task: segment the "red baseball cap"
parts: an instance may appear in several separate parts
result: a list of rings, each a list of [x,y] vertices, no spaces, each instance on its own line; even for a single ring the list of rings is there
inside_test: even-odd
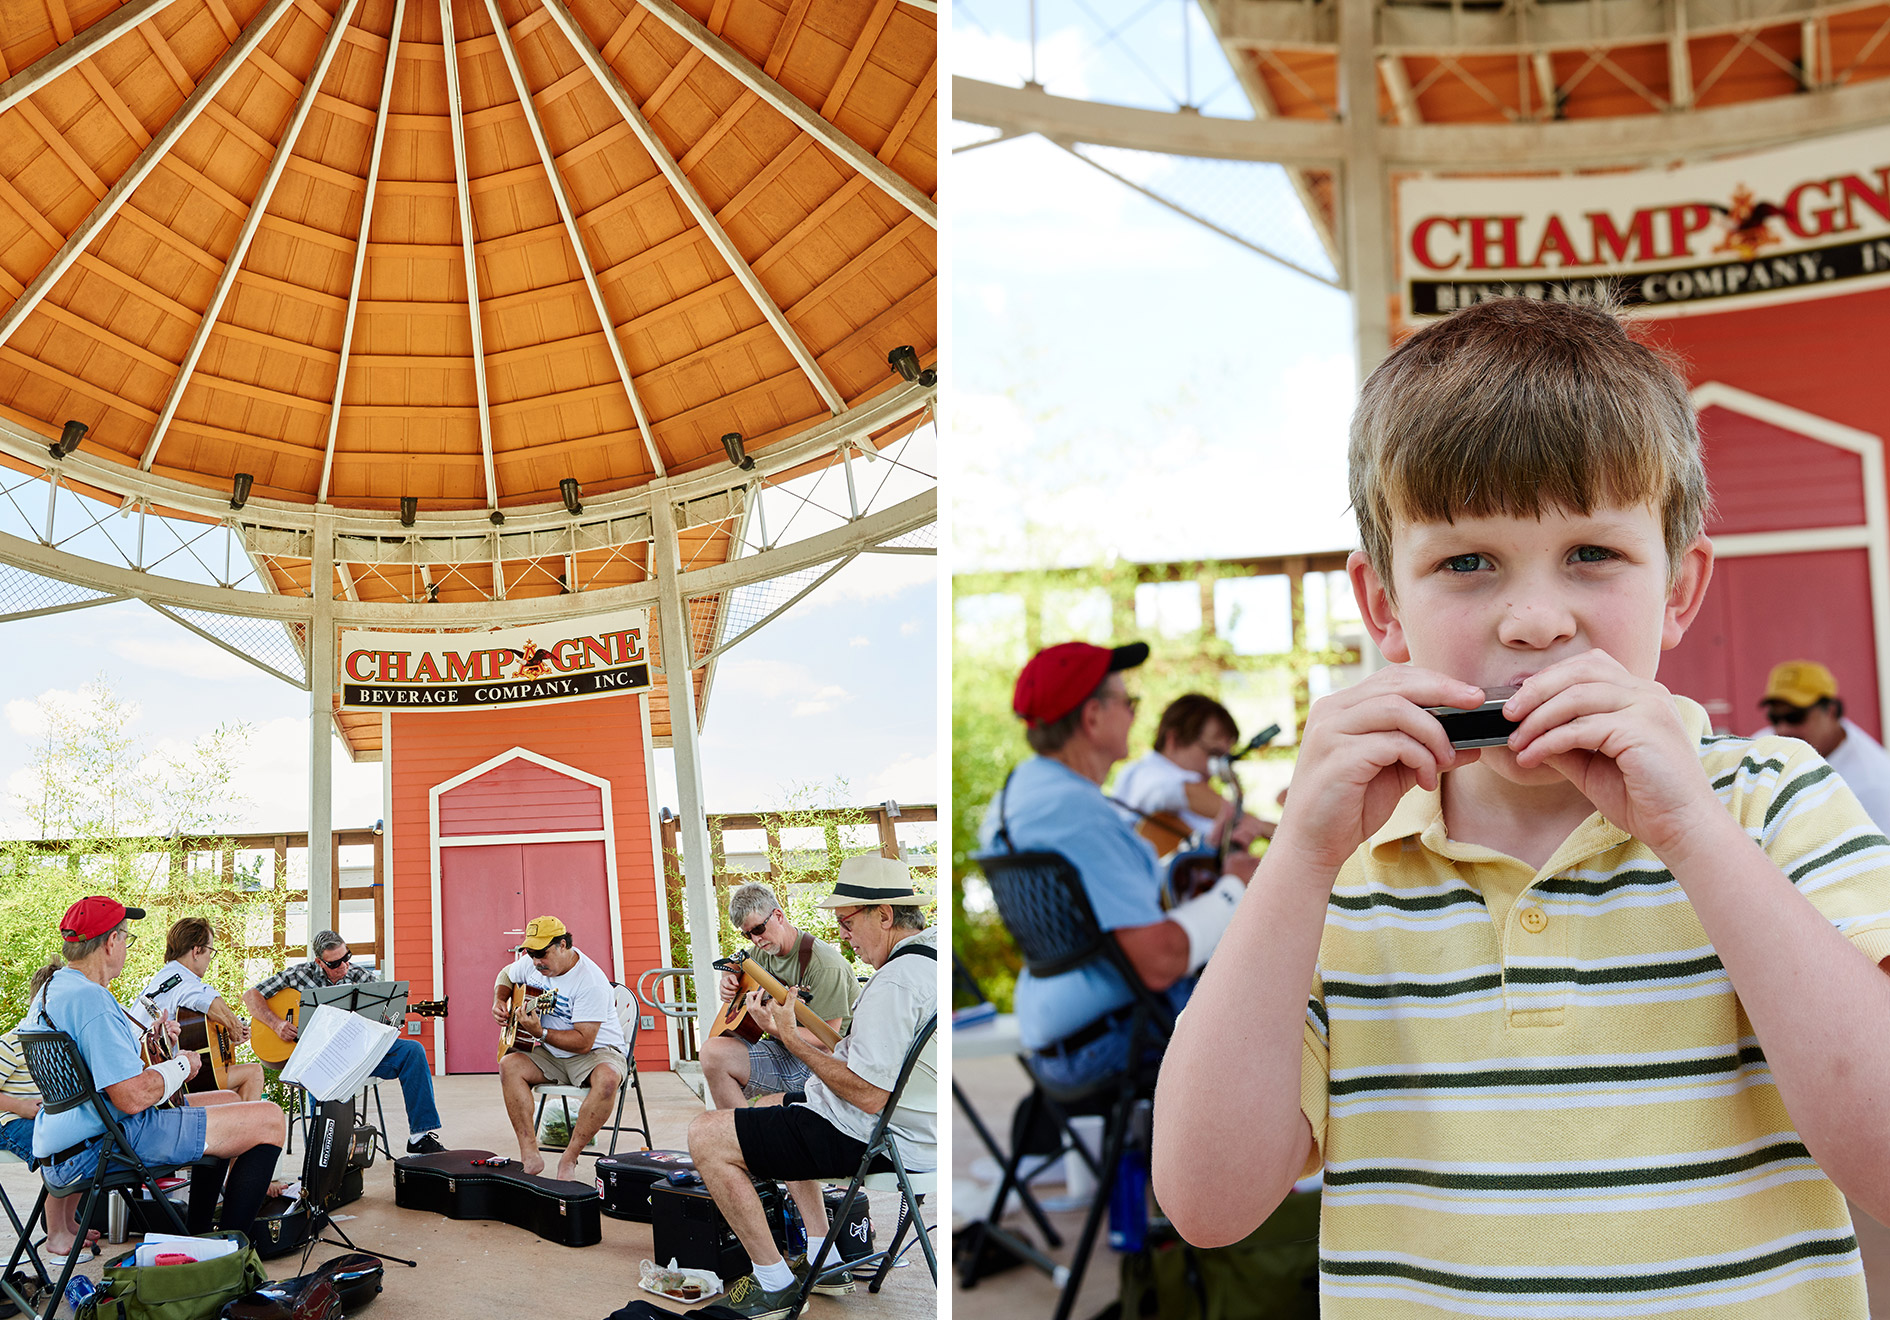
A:
[[[1092,693],[1108,674],[1144,664],[1150,651],[1147,643],[1137,642],[1110,648],[1079,642],[1068,642],[1044,649],[1033,656],[1020,673],[1014,689],[1013,710],[1033,728],[1052,723],[1067,715]]]
[[[126,919],[142,919],[146,914],[143,909],[127,907],[115,899],[104,896],[88,896],[71,905],[58,925],[61,932],[68,940],[80,941],[92,939],[111,930]]]

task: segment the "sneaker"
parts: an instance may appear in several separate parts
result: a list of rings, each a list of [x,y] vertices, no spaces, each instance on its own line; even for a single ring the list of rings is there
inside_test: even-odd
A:
[[[812,1292],[830,1296],[852,1295],[856,1290],[852,1279],[844,1276],[836,1277],[830,1275],[814,1284]],[[797,1254],[788,1258],[788,1263],[798,1282],[805,1279],[809,1266],[806,1254]],[[830,1255],[825,1269],[830,1270],[844,1264]]]
[[[798,1294],[798,1288],[770,1291],[763,1288],[753,1274],[739,1277],[730,1287],[723,1305],[737,1314],[752,1320],[775,1320],[786,1315],[792,1310]]]
[[[405,1147],[409,1155],[429,1155],[441,1153],[447,1149],[433,1133],[426,1133],[419,1137],[409,1139]]]

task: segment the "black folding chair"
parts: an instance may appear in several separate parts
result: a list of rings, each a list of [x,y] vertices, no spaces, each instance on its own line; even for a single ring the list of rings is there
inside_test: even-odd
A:
[[[1019,947],[1032,977],[1048,979],[1100,958],[1116,970],[1133,995],[1126,1065],[1117,1073],[1082,1087],[1062,1087],[1033,1071],[1037,1092],[1066,1134],[1068,1146],[1095,1168],[1096,1187],[1053,1320],[1068,1320],[1107,1208],[1137,1102],[1152,1097],[1159,1056],[1175,1025],[1170,1004],[1143,983],[1113,934],[1100,928],[1080,874],[1063,854],[1047,851],[1005,851],[975,858],[990,884],[1000,915]],[[1069,1129],[1069,1115],[1080,1112],[1105,1115],[1103,1149],[1097,1161]],[[1019,1152],[1014,1148],[988,1222],[997,1223],[1011,1189],[1018,1185]],[[1000,842],[1010,843],[1001,828]]]
[[[46,1174],[29,1219],[0,1279],[0,1290],[27,1315],[35,1309],[9,1280],[32,1234],[43,1218],[49,1197],[69,1195],[83,1189],[85,1194],[75,1220],[81,1226],[58,1280],[45,1298],[44,1320],[49,1320],[62,1303],[63,1294],[87,1238],[83,1226],[90,1224],[100,1195],[148,1187],[155,1204],[168,1216],[177,1234],[189,1231],[171,1201],[155,1184],[159,1176],[174,1172],[174,1166],[148,1167],[131,1146],[103,1092],[96,1089],[89,1068],[75,1041],[64,1032],[21,1028],[18,1037],[28,1069],[41,1094],[44,1114],[59,1114],[90,1104],[105,1128],[98,1142],[98,1160],[92,1175],[69,1184],[54,1185]]]
[[[936,1286],[937,1261],[929,1227],[924,1223],[920,1209],[924,1193],[936,1187],[937,1171],[908,1172],[890,1131],[891,1120],[909,1079],[935,1032],[937,1020],[936,1012],[921,1025],[903,1061],[900,1071],[868,1140],[859,1165],[836,1213],[829,1215],[829,1229],[805,1276],[786,1320],[796,1320],[814,1286],[826,1277],[854,1273],[878,1262],[868,1290],[877,1294],[894,1263],[903,1255],[902,1244],[908,1228],[916,1225],[916,1235]],[[896,1228],[885,1250],[824,1265],[829,1255],[837,1249],[837,1237],[851,1217],[854,1204],[868,1190],[899,1190],[902,1200]]]

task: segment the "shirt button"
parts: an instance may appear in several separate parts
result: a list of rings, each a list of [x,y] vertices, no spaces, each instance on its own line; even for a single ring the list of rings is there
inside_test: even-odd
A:
[[[1530,907],[1523,910],[1520,917],[1521,924],[1530,934],[1540,933],[1546,928],[1548,921],[1546,914],[1538,907]]]

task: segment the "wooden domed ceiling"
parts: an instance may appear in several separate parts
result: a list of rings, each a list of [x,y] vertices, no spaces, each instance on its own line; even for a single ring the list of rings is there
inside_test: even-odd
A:
[[[395,514],[404,495],[433,512],[555,502],[563,477],[595,496],[724,461],[721,435],[738,431],[754,453],[895,386],[886,353],[908,343],[929,363],[936,351],[936,12],[906,0],[252,0],[0,0],[0,413],[54,438],[68,417],[90,425],[84,452],[217,490],[250,472],[256,496]]]

